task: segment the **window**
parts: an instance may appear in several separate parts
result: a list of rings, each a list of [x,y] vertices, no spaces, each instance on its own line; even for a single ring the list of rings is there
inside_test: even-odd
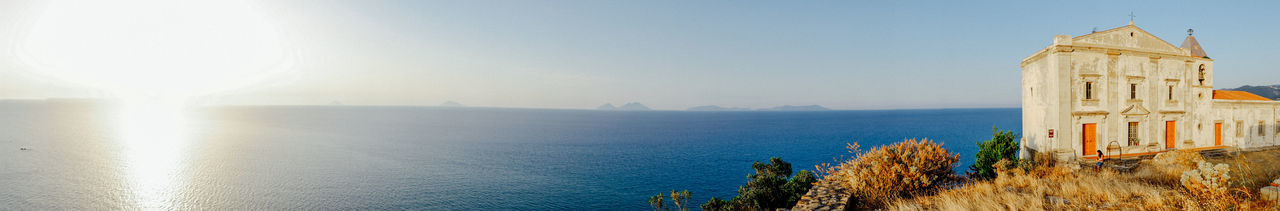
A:
[[[1257,126],[1257,132],[1259,137],[1265,137],[1265,122],[1260,121]]]
[[[1130,99],[1136,99],[1136,88],[1137,84],[1131,84],[1130,89]]]
[[[1243,121],[1237,121],[1235,127],[1236,125],[1236,136],[1239,137],[1243,137],[1244,135],[1244,125]]]
[[[1170,101],[1174,100],[1174,96],[1173,92],[1174,90],[1174,86],[1170,85],[1168,88],[1168,100],[1170,100]]]
[[[1085,99],[1093,99],[1092,96],[1092,82],[1085,82],[1085,91],[1084,96],[1085,94]]]
[[[1204,64],[1200,64],[1202,65],[1199,65],[1199,83],[1200,85],[1204,85],[1205,75],[1206,75],[1205,68]]]
[[[1140,139],[1139,141],[1138,134],[1138,128],[1139,123],[1137,122],[1129,122],[1128,129],[1128,137],[1129,145],[1132,146],[1139,145]]]
[[[1277,121],[1275,125],[1275,133],[1278,135],[1280,135],[1280,121]]]

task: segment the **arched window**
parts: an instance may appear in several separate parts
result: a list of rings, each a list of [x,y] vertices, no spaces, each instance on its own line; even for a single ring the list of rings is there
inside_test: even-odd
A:
[[[1205,68],[1204,64],[1200,64],[1202,65],[1199,65],[1199,72],[1198,70],[1199,81],[1200,85],[1204,85],[1203,83],[1205,79]]]

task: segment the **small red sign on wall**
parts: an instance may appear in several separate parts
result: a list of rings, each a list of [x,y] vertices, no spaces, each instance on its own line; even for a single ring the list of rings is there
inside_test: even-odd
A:
[[[1054,138],[1055,137],[1055,133],[1054,129],[1049,129],[1048,133],[1048,137],[1050,138]]]

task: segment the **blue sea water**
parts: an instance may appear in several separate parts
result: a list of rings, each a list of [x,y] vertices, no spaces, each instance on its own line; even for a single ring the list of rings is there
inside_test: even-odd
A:
[[[751,163],[777,156],[793,164],[794,171],[813,169],[815,165],[848,155],[846,143],[857,142],[866,148],[913,138],[930,138],[961,155],[960,172],[971,163],[977,141],[989,139],[992,127],[1017,130],[1020,125],[1019,109],[973,109],[787,112],[680,112],[676,111],[620,112],[575,110],[414,107],[352,107],[310,106],[218,107],[185,110],[177,120],[158,118],[164,124],[128,123],[147,114],[120,114],[115,109],[55,106],[36,104],[0,104],[0,208],[25,210],[146,209],[292,209],[533,210],[647,210],[647,196],[674,190],[691,190],[694,207],[712,197],[731,198],[752,172]]]

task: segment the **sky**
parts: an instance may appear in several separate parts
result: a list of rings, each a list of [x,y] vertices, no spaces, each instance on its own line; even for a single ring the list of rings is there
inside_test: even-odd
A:
[[[1079,35],[1127,25],[1131,14],[1136,25],[1177,46],[1190,28],[1215,64],[1217,88],[1280,84],[1280,29],[1276,24],[1280,2],[1132,1],[1017,1],[995,2],[943,1],[334,1],[249,1],[249,13],[226,13],[218,11],[157,13],[163,15],[212,14],[198,21],[234,23],[227,28],[207,29],[202,23],[181,26],[205,35],[176,41],[211,40],[212,46],[179,49],[217,49],[224,54],[173,59],[162,54],[155,60],[194,61],[195,65],[129,72],[132,81],[116,82],[139,90],[163,90],[214,76],[236,82],[189,97],[203,104],[305,105],[437,105],[449,100],[470,106],[586,109],[609,103],[639,102],[656,109],[681,109],[705,105],[758,108],[815,104],[834,109],[890,109],[1019,107],[1020,60],[1051,44],[1054,34]],[[69,79],[34,61],[64,61],[57,59],[26,59],[32,50],[46,49],[30,43],[49,10],[65,11],[44,1],[0,0],[0,48],[11,49],[0,53],[0,99],[101,98],[117,95],[99,84]],[[224,37],[271,31],[271,55],[266,63],[287,65],[246,67],[228,64],[261,63],[260,58],[231,57],[226,55],[265,55],[261,44],[247,45]],[[176,7],[127,6],[90,8],[94,20]],[[144,61],[152,58],[126,47],[99,52],[112,58]],[[105,74],[132,70],[126,65],[104,68],[86,63],[73,72]],[[83,31],[70,39],[113,39],[96,35],[119,29],[110,27]],[[159,74],[169,74],[163,83],[134,83]],[[241,33],[236,25],[270,25],[268,30],[253,28]]]

